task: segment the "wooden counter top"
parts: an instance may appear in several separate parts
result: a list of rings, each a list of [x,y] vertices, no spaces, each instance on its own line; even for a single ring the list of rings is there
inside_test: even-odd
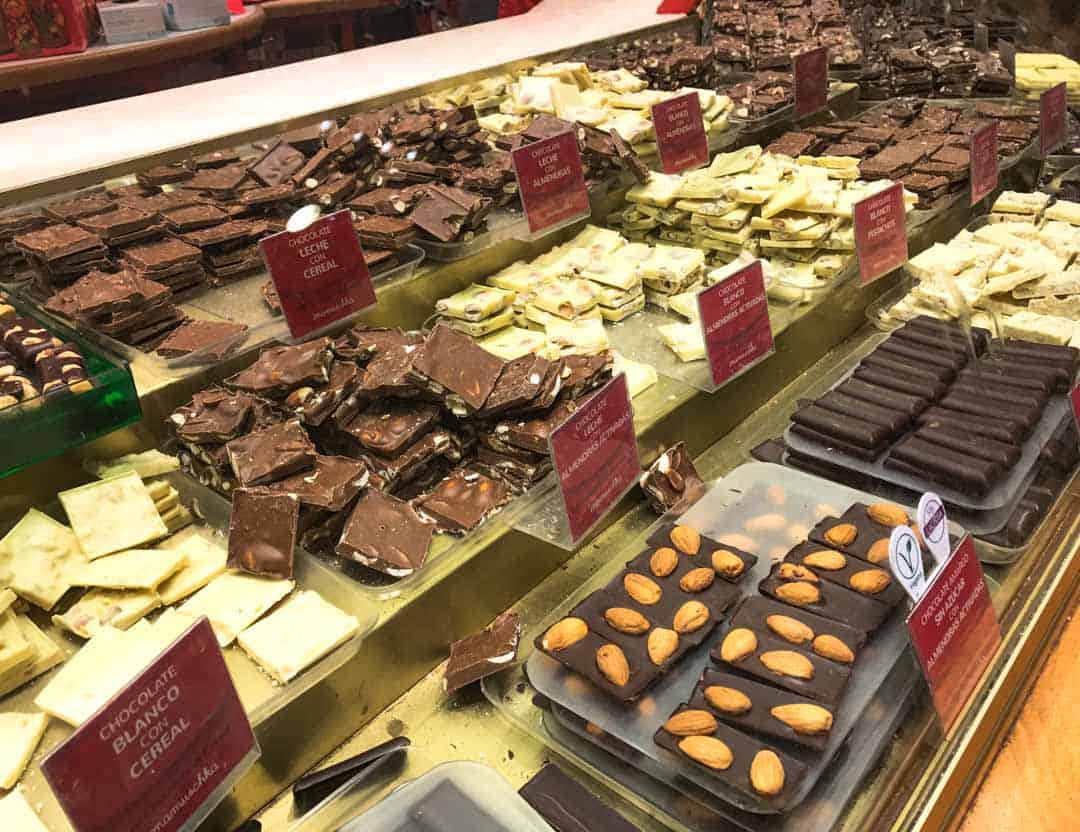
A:
[[[252,37],[261,30],[266,18],[261,6],[248,6],[243,14],[233,15],[230,25],[187,31],[169,31],[163,38],[126,44],[96,44],[81,53],[0,63],[0,92],[92,77],[177,60],[226,49]],[[321,5],[326,0],[312,0]],[[303,3],[310,0],[294,0]]]
[[[398,0],[271,0],[258,6],[263,10],[267,20],[274,20],[323,15],[337,15],[383,8],[392,8],[398,6]]]
[[[3,152],[0,156],[0,206],[92,183],[142,167],[183,158],[187,154],[231,142],[240,142],[358,108],[356,103],[383,100],[447,79],[484,72],[532,56],[558,51],[683,19],[679,16],[655,14],[657,0],[548,0],[527,14],[259,71],[3,124]]]

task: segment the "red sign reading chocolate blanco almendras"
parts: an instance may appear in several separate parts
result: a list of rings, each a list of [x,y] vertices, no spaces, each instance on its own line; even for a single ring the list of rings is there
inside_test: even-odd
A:
[[[900,182],[855,204],[853,214],[856,248],[862,283],[869,283],[903,265],[908,259],[908,245],[903,188]]]
[[[761,261],[756,260],[719,283],[700,292],[697,297],[704,342],[714,385],[719,386],[773,353],[774,345]]]
[[[1044,157],[1049,155],[1064,141],[1067,99],[1067,84],[1063,82],[1042,93],[1040,97],[1040,154]]]
[[[376,300],[369,270],[348,210],[341,210],[315,221],[300,231],[286,231],[263,238],[260,242],[260,249],[274,284],[292,338],[302,338],[374,304]]]
[[[131,683],[51,753],[41,767],[76,832],[173,832],[194,827],[227,795],[229,789],[259,756],[259,748],[208,620],[204,616]]]
[[[628,385],[624,374],[619,374],[590,398],[551,433],[549,442],[553,463],[565,506],[572,542],[577,544],[636,483],[641,472]]]
[[[589,216],[590,209],[582,162],[574,132],[567,132],[526,145],[512,152],[512,159],[522,202],[532,235],[554,230],[568,223]]]
[[[695,91],[660,102],[652,106],[652,116],[662,170],[666,174],[674,174],[708,164],[709,158],[708,140],[705,132],[699,97]]]
[[[1000,630],[982,571],[970,536],[965,536],[950,557],[939,569],[907,620],[910,637],[930,688],[934,703],[946,733],[950,730],[1001,642]]]
[[[998,139],[998,121],[992,121],[974,132],[971,137],[970,154],[971,206],[976,204],[995,190],[999,180]]]

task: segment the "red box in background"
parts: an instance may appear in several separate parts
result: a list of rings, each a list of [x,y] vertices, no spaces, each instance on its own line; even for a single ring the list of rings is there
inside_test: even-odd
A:
[[[92,28],[91,24],[93,7],[87,0],[3,0],[0,4],[0,62],[29,58],[37,58],[85,51],[89,44]]]

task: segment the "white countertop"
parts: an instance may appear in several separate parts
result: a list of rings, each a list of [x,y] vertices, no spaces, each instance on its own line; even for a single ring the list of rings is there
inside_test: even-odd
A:
[[[565,49],[674,20],[675,16],[655,14],[659,0],[546,0],[527,14],[221,79],[3,124],[0,160],[0,204],[9,204],[29,195],[26,189],[51,181],[66,186],[87,184],[87,175],[112,176],[129,171],[141,158],[196,149],[224,136],[237,138],[280,125],[300,126],[356,102],[391,95],[445,78],[490,69],[514,60]]]

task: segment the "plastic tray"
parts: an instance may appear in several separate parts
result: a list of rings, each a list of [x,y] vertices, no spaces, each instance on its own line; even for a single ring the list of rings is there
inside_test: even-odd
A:
[[[166,358],[157,354],[143,351],[82,324],[76,325],[85,337],[130,360],[141,359],[162,370],[173,370],[192,367],[204,367],[256,349],[273,341],[293,343],[284,316],[271,312],[261,293],[261,288],[271,277],[261,269],[217,287],[200,289],[190,297],[181,296],[177,306],[192,318],[244,324],[249,328],[244,332],[178,358]],[[408,246],[408,258],[402,264],[373,276],[374,284],[406,279],[412,276],[424,257],[424,251],[417,246]],[[17,290],[26,302],[37,303],[27,287]],[[56,320],[63,320],[40,306],[42,314]],[[343,326],[350,318],[336,323]]]
[[[393,832],[416,829],[430,832],[550,832],[550,828],[540,815],[493,769],[476,762],[458,761],[441,764],[422,776],[400,787],[373,808],[341,827],[340,832]]]
[[[898,609],[860,651],[859,660],[837,713],[827,747],[821,754],[792,749],[787,752],[808,765],[808,772],[799,789],[782,802],[767,805],[729,787],[655,744],[652,736],[679,704],[688,700],[702,670],[713,666],[708,654],[717,637],[692,650],[635,705],[621,705],[587,684],[581,684],[579,676],[543,653],[535,650],[525,665],[528,678],[539,693],[610,734],[673,774],[672,784],[679,788],[687,781],[746,812],[765,814],[789,811],[805,799],[854,726],[864,720],[864,714],[882,684],[904,655],[909,639]],[[758,554],[759,560],[740,585],[752,594],[758,581],[768,574],[773,561],[783,555],[824,515],[839,516],[851,503],[873,501],[864,493],[775,465],[751,463],[739,467],[720,482],[680,519],[720,542],[738,535],[739,547]],[[612,561],[541,624],[538,633],[567,614],[584,597],[611,579],[638,550],[637,546]],[[760,514],[782,514],[786,522],[777,531],[759,531],[751,521]],[[910,673],[890,688],[901,698],[919,681],[918,671],[909,660]],[[950,532],[961,536],[963,529],[950,522]],[[885,744],[890,735],[887,731],[873,740]]]
[[[65,325],[41,318],[16,296],[10,301],[19,315],[36,318],[59,339],[77,344],[84,356],[93,390],[78,394],[64,393],[37,397],[0,410],[0,478],[95,439],[140,419],[141,409],[128,362],[113,360]]]

